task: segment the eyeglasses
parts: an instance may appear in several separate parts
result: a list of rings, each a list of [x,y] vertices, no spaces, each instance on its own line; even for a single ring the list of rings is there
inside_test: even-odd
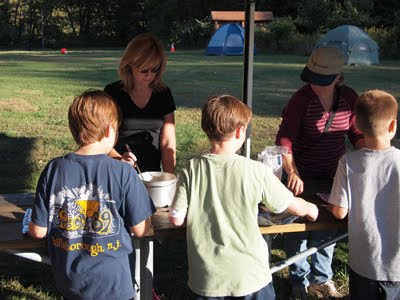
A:
[[[150,69],[146,69],[138,71],[143,74],[146,74],[150,72],[153,73],[158,73],[160,71],[161,67],[160,66]]]

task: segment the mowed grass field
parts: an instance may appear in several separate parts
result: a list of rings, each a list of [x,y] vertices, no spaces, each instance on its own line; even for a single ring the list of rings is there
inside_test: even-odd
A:
[[[12,193],[33,191],[41,171],[50,159],[72,151],[76,148],[68,129],[67,110],[74,97],[87,89],[103,89],[106,84],[118,80],[117,66],[124,49],[112,50],[69,51],[65,56],[54,51],[44,52],[0,52],[0,193]],[[202,51],[179,51],[168,54],[168,66],[164,79],[172,91],[178,108],[176,112],[177,148],[178,169],[190,158],[208,150],[208,142],[200,127],[200,108],[210,95],[228,93],[241,98],[243,67],[243,57],[206,57]],[[299,75],[308,57],[260,54],[254,57],[253,112],[251,143],[251,156],[255,159],[265,146],[273,144],[280,121],[280,112],[290,97],[302,84]],[[15,258],[7,254],[0,254],[0,299],[60,299],[54,288],[50,268],[39,264]],[[155,250],[155,289],[165,299],[187,299],[185,249],[185,241],[177,239],[157,242]],[[392,93],[396,98],[400,98],[400,61],[384,61],[378,66],[345,66],[345,81],[359,93],[368,89],[382,89]],[[341,243],[335,256],[335,280],[342,292],[347,293],[346,258],[346,245]],[[275,275],[275,284],[279,299],[287,299],[289,289],[286,270]],[[285,258],[281,249],[281,236],[273,242],[273,261]]]

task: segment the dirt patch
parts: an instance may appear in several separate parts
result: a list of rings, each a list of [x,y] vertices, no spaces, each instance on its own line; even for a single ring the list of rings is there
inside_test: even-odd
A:
[[[43,94],[42,91],[38,90],[24,89],[20,90],[17,92],[24,95],[35,95],[39,96]]]
[[[36,112],[38,108],[34,105],[23,99],[19,98],[11,98],[13,99],[1,100],[0,101],[0,111],[19,112]]]

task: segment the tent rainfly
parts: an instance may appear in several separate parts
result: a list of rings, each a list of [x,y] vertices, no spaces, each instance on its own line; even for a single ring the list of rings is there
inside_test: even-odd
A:
[[[355,26],[349,25],[342,25],[331,30],[326,33],[317,44],[316,48],[324,46],[333,46],[341,48],[346,57],[346,63],[350,65],[360,64],[369,65],[379,64],[379,48],[376,42],[369,37],[367,33]]]
[[[243,55],[244,39],[244,29],[241,25],[231,23],[227,23],[218,29],[211,38],[207,48],[206,49],[206,55]]]

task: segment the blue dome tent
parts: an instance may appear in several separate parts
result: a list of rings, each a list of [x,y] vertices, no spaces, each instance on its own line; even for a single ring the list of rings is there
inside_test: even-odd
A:
[[[227,23],[218,29],[214,34],[210,40],[207,48],[206,49],[206,55],[243,55],[244,39],[244,31],[243,27],[237,24]]]
[[[350,65],[355,64],[361,64],[368,65],[379,64],[379,48],[376,42],[369,37],[367,33],[355,26],[349,25],[342,25],[331,30],[326,33],[317,44],[316,48],[324,46],[333,46],[341,48],[346,57],[346,63]]]

